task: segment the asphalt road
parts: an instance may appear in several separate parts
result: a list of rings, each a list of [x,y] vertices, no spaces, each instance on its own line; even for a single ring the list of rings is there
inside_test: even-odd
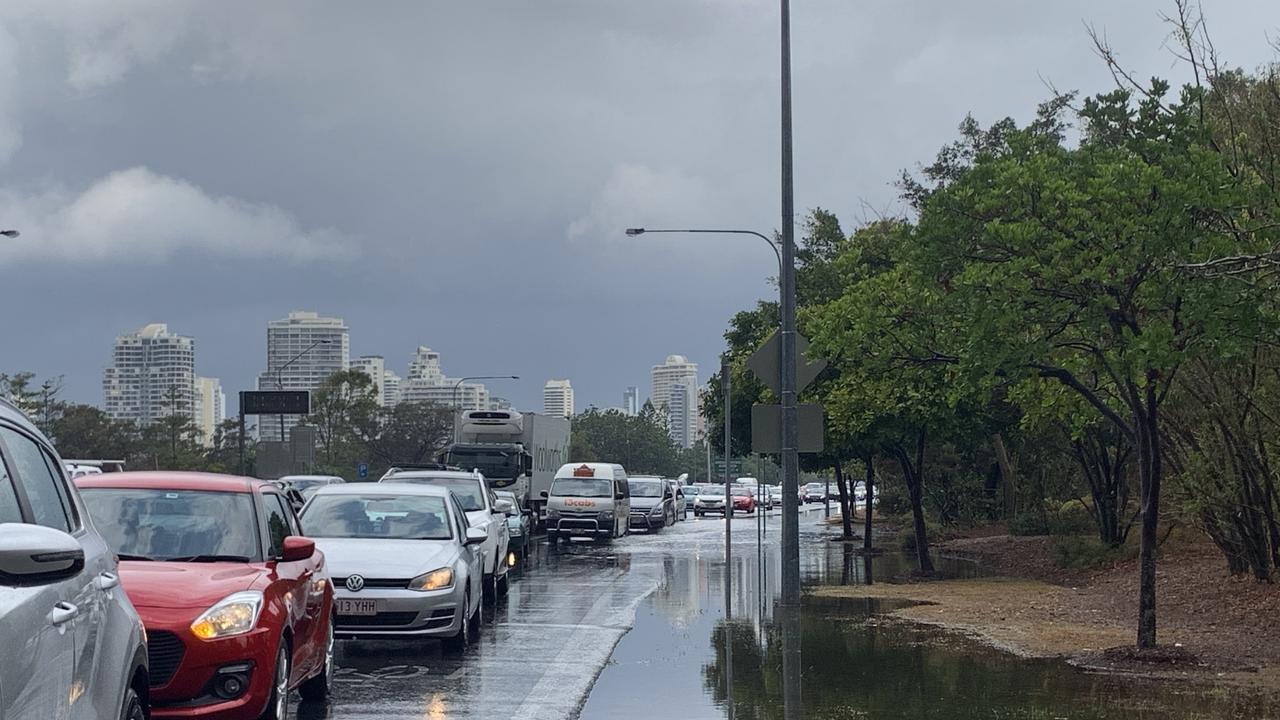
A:
[[[723,519],[691,517],[655,535],[635,534],[603,546],[580,541],[554,550],[543,543],[505,600],[485,610],[486,621],[479,642],[462,654],[447,654],[436,641],[346,641],[339,644],[334,696],[327,706],[296,705],[297,718],[355,718],[451,720],[507,718],[561,720],[577,716],[618,643],[635,623],[636,609],[646,597],[660,589],[664,607],[673,608],[671,622],[682,623],[681,614],[703,606],[696,597],[709,591],[708,575],[723,572]],[[742,574],[755,566],[756,520],[744,517],[734,520],[734,544]],[[775,513],[765,539],[776,544],[778,520]],[[744,608],[756,594],[744,587],[742,601]]]

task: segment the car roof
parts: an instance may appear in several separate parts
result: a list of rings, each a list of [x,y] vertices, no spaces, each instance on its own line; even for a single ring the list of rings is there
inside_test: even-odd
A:
[[[38,438],[47,446],[54,447],[52,442],[36,426],[31,420],[14,405],[4,398],[0,396],[0,420],[5,420],[19,427]]]
[[[446,497],[452,494],[452,490],[445,487],[414,483],[397,483],[393,481],[374,483],[349,483],[328,485],[318,489],[313,497],[333,495],[413,495]]]
[[[95,474],[82,476],[74,481],[79,488],[132,488],[247,493],[271,484],[266,481],[245,477],[213,473],[174,471],[128,471],[124,472]]]
[[[473,480],[480,479],[475,472],[461,471],[429,470],[404,470],[406,471],[395,472],[381,479],[379,483],[393,483],[400,478],[407,478],[430,479],[434,478],[449,479],[464,479]]]

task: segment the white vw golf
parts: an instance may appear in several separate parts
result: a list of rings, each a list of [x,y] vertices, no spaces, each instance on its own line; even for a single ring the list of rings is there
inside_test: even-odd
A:
[[[335,634],[341,637],[408,636],[441,637],[454,648],[463,648],[478,635],[483,589],[480,545],[487,537],[483,530],[470,527],[462,506],[449,488],[427,485],[354,483],[321,487],[305,505],[300,518],[305,533],[323,550],[335,588]]]

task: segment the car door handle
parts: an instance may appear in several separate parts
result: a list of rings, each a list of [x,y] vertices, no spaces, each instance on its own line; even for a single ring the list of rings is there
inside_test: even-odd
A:
[[[48,621],[55,626],[60,626],[72,620],[78,616],[79,612],[79,608],[75,605],[64,601],[57,603],[47,616]]]
[[[110,590],[118,587],[120,582],[118,575],[110,572],[103,572],[97,577],[96,582],[98,589],[104,591]]]

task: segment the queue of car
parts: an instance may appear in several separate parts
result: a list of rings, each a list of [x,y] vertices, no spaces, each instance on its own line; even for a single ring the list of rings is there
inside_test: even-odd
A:
[[[16,409],[0,399],[0,610],[0,647],[24,648],[32,662],[6,664],[0,672],[0,718],[55,717],[283,718],[292,692],[319,702],[329,697],[335,670],[336,638],[437,638],[456,651],[474,642],[480,632],[482,602],[508,592],[511,568],[529,553],[538,518],[518,506],[513,493],[492,490],[482,474],[437,466],[394,467],[376,483],[347,483],[335,476],[290,476],[273,481],[206,473],[158,471],[136,472],[69,471],[49,441]],[[654,476],[629,477],[621,464],[566,463],[547,492],[546,531],[551,543],[586,536],[605,543],[640,528],[654,534],[684,519],[712,489]],[[754,509],[753,489],[740,485],[730,506]]]

